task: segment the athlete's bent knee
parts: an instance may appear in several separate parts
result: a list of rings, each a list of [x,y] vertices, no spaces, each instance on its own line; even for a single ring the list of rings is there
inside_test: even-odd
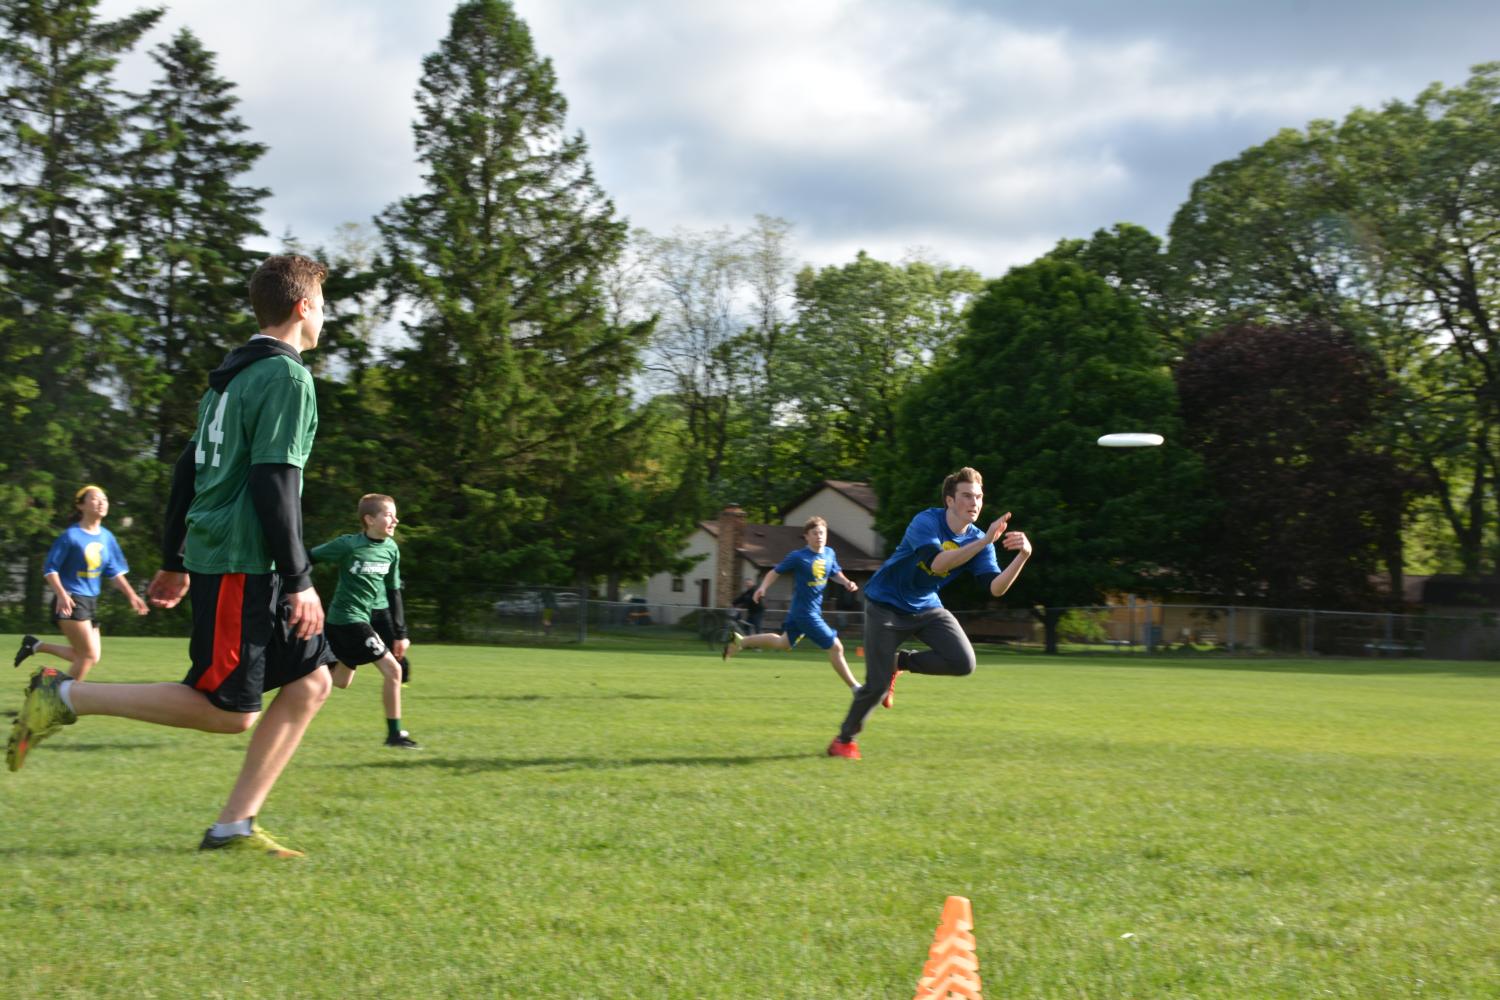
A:
[[[252,728],[259,717],[260,712],[233,712],[220,709],[214,718],[211,731],[224,734],[235,735],[245,733]]]

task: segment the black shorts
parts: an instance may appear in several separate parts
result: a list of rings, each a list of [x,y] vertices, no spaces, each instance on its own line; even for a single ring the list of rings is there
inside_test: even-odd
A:
[[[384,656],[388,651],[385,643],[369,622],[360,622],[345,624],[326,624],[325,631],[329,645],[338,662],[352,669],[364,664],[375,662]]]
[[[97,612],[98,597],[69,593],[73,603],[72,613],[68,615],[62,615],[58,613],[56,601],[54,597],[54,621],[72,620],[83,621],[92,621],[94,628],[98,629]]]
[[[193,626],[190,647],[191,668],[183,682],[202,692],[220,709],[237,712],[260,712],[263,692],[293,683],[334,659],[322,634],[300,640],[287,623],[288,609],[281,599],[281,586],[278,574],[206,574],[190,573],[190,591]]]

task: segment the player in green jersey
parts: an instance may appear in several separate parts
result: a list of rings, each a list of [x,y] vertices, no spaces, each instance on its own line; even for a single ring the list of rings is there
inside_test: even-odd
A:
[[[151,602],[168,609],[192,592],[191,669],[182,683],[106,684],[72,680],[49,666],[34,674],[8,743],[7,761],[12,772],[22,767],[30,748],[82,715],[107,715],[211,732],[242,733],[255,726],[242,768],[217,822],[206,832],[199,849],[247,850],[282,857],[298,857],[255,824],[255,817],[331,690],[323,606],[313,586],[301,532],[301,484],[318,423],[313,383],[300,353],[315,347],[324,323],[323,266],[300,255],[266,258],[250,279],[249,296],[261,333],[231,352],[213,374],[199,406],[197,427],[174,469],[163,540],[163,566],[147,588]],[[263,713],[262,692],[280,689]]]
[[[358,503],[362,531],[343,535],[310,551],[313,562],[335,563],[339,571],[337,587],[327,614],[327,638],[338,663],[333,670],[333,685],[347,688],[358,665],[374,662],[383,677],[382,695],[387,725],[386,746],[417,750],[419,746],[401,726],[401,657],[410,643],[405,637],[389,645],[372,624],[373,614],[379,604],[385,604],[398,634],[405,634],[398,547],[393,537],[398,520],[394,499],[382,494],[366,494]]]

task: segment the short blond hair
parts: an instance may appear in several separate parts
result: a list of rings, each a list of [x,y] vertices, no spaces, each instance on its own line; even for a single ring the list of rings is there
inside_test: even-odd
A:
[[[362,524],[365,517],[378,515],[384,505],[389,504],[395,507],[395,501],[391,496],[375,493],[370,493],[361,497],[358,504],[358,513]]]

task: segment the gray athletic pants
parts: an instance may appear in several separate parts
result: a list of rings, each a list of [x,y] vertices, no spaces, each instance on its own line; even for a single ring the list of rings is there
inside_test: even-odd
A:
[[[897,650],[910,636],[919,639],[931,648],[902,655],[900,669],[915,673],[952,676],[966,676],[974,672],[976,663],[973,647],[952,613],[942,607],[915,614],[905,614],[873,601],[866,600],[864,642],[866,669],[864,685],[856,691],[848,714],[841,728],[839,739],[851,742],[862,729],[867,717],[881,702],[897,667]]]

